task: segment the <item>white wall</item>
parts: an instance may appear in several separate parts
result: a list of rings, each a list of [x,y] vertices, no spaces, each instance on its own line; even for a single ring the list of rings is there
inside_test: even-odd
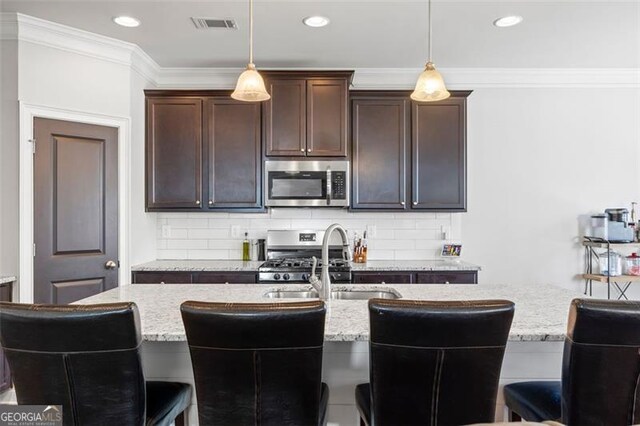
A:
[[[131,185],[130,190],[129,210],[130,218],[130,240],[129,255],[131,265],[153,260],[156,258],[156,213],[145,213],[145,106],[144,89],[154,87],[153,83],[136,71],[132,69],[131,74],[130,99],[131,135],[131,158],[128,165]]]
[[[465,251],[469,259],[483,266],[481,281],[523,285],[546,283],[577,289],[582,282],[575,277],[583,269],[583,250],[578,241],[578,216],[612,207],[630,207],[630,202],[640,200],[640,89],[613,89],[582,88],[567,89],[538,88],[534,89],[479,89],[469,97],[468,126],[469,189],[468,212],[462,219],[462,232]],[[605,294],[603,285],[599,285],[598,295]]]
[[[18,101],[18,42],[14,40],[1,40],[0,45],[0,126],[1,130],[0,135],[0,275],[8,275],[17,276],[19,264],[18,249],[19,238],[18,227],[19,208],[18,173]]]

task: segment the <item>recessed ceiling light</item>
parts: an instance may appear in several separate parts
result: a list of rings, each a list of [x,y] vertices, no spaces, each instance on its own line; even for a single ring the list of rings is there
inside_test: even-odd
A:
[[[322,16],[310,16],[303,19],[303,23],[308,26],[311,27],[317,28],[319,27],[323,27],[329,24],[330,20],[326,17]]]
[[[118,16],[113,18],[113,21],[117,24],[126,27],[137,27],[140,25],[140,21],[138,19],[128,16]]]
[[[516,15],[510,15],[512,16],[507,16],[496,19],[493,23],[496,27],[509,27],[514,26],[522,22],[524,17]]]

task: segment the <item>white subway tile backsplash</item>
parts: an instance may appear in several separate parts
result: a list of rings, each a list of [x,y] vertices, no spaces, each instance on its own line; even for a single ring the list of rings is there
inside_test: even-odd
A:
[[[376,227],[376,238],[370,238],[368,255],[370,260],[401,259],[417,260],[438,258],[443,243],[441,231],[442,226],[450,230],[449,239],[459,242],[461,238],[461,214],[444,213],[350,212],[344,209],[299,209],[277,208],[264,213],[158,213],[157,240],[157,259],[241,259],[244,232],[248,232],[250,239],[265,238],[268,229],[308,229],[317,230],[324,229],[332,223],[340,223],[348,229],[351,237],[356,231],[360,237],[370,224]],[[167,225],[171,227],[170,237],[162,237],[162,225]],[[237,237],[232,237],[231,226],[237,226],[240,232]]]

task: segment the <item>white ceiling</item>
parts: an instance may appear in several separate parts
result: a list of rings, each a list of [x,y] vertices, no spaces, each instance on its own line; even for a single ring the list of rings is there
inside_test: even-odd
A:
[[[574,68],[640,68],[640,0],[614,1],[528,1],[440,0],[434,2],[434,61],[438,67]],[[391,1],[255,0],[255,61],[258,67],[385,68],[413,68],[422,66],[426,58],[426,0]],[[163,67],[239,67],[246,65],[248,53],[248,0],[218,1],[162,1],[152,0],[122,1],[78,0],[74,1],[40,0],[2,1],[1,8],[3,12],[18,12],[138,44],[144,50]],[[239,30],[198,30],[192,24],[190,16],[232,18],[238,21]],[[499,29],[491,25],[494,18],[511,14],[523,15],[525,22],[515,27]],[[314,14],[326,15],[332,21],[328,27],[317,29],[308,28],[301,23],[302,18]],[[133,15],[143,22],[139,28],[130,29],[117,26],[110,19],[121,14]]]

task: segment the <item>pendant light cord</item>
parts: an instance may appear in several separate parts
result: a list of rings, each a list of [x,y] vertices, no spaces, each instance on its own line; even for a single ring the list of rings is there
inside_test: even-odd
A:
[[[431,5],[432,1],[428,0],[428,22],[429,26],[428,33],[428,62],[432,62],[432,22]]]
[[[250,54],[249,63],[252,64],[253,62],[253,0],[250,0],[249,3],[250,25],[250,35],[249,39],[250,47]]]

